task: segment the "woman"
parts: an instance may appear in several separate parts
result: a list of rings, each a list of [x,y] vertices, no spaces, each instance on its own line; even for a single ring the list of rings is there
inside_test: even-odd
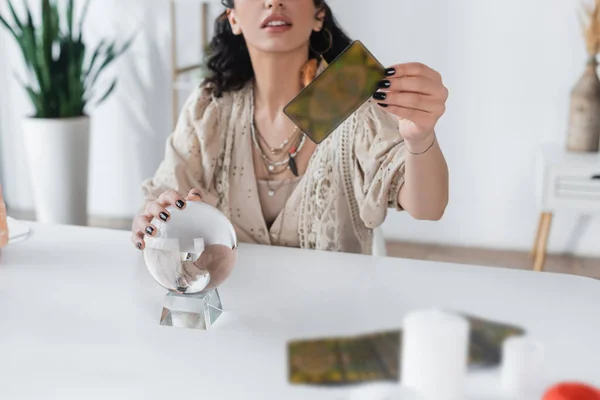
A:
[[[435,137],[435,125],[444,112],[448,93],[438,73],[420,63],[399,64],[387,69],[387,78],[381,82],[379,91],[318,146],[304,136],[281,111],[309,81],[351,43],[339,27],[324,0],[225,0],[227,9],[217,21],[208,61],[210,75],[187,101],[174,132],[168,140],[165,158],[154,177],[143,183],[146,205],[134,222],[132,240],[137,249],[145,249],[144,236],[156,236],[156,227],[149,224],[154,216],[168,222],[170,216],[166,208],[171,205],[183,210],[187,201],[204,201],[220,209],[232,221],[241,242],[371,254],[372,230],[384,221],[388,208],[404,210],[417,219],[437,220],[443,215],[448,199],[448,173],[446,163]]]

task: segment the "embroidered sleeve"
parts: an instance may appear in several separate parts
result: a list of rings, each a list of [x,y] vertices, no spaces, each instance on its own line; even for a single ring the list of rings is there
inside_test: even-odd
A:
[[[204,201],[214,205],[217,201],[217,196],[215,190],[215,171],[221,143],[217,128],[218,120],[218,108],[215,101],[205,88],[200,87],[193,92],[184,105],[174,131],[167,139],[164,157],[153,177],[146,180],[142,183],[142,191],[145,203],[155,200],[160,194],[169,189],[174,189],[183,196],[187,195],[192,188],[200,189]]]
[[[398,200],[398,193],[404,181],[405,157],[404,142],[399,133],[398,121],[395,116],[387,112],[374,103],[370,102],[365,105],[362,116],[359,121],[354,143],[355,166],[354,171],[354,186],[361,218],[367,227],[374,228],[382,224],[386,217],[389,208],[401,210]]]

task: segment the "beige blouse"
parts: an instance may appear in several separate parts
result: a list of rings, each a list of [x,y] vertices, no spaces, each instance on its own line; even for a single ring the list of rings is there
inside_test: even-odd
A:
[[[146,202],[154,200],[165,190],[174,189],[184,196],[193,188],[201,190],[204,201],[220,209],[231,221],[241,242],[368,254],[372,253],[372,230],[383,222],[389,208],[400,210],[397,199],[399,190],[404,181],[405,150],[403,140],[399,134],[397,118],[370,101],[364,104],[326,139],[318,145],[309,162],[305,175],[293,184],[291,194],[270,227],[267,223],[260,196],[262,184],[255,178],[251,133],[251,82],[238,91],[226,93],[220,98],[212,97],[206,87],[199,87],[187,100],[176,127],[168,139],[165,156],[154,177],[145,181],[142,186]]]
[[[257,180],[258,186],[258,193],[263,215],[268,227],[272,225],[281,211],[283,210],[289,197],[294,190],[301,179],[301,177],[295,177],[290,179],[276,180],[272,181],[261,179]]]

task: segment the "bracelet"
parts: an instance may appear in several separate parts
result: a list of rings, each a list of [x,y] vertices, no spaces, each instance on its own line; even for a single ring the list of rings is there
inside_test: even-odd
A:
[[[434,139],[430,146],[428,148],[423,151],[419,153],[414,153],[409,150],[408,147],[405,146],[408,153],[409,153],[413,155],[420,155],[424,154],[430,150],[432,148],[436,141],[436,136],[434,133]]]

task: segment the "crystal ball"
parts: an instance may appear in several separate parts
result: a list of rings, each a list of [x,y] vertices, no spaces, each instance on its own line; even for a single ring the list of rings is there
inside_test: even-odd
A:
[[[175,207],[167,207],[170,217],[167,222],[154,218],[151,223],[158,229],[153,237],[146,236],[145,241],[146,245],[143,254],[145,264],[153,278],[162,286],[170,291],[182,294],[191,294],[207,292],[218,287],[228,278],[237,260],[237,237],[233,226],[224,214],[217,209],[205,203],[193,201],[188,201],[185,208],[181,210]]]

